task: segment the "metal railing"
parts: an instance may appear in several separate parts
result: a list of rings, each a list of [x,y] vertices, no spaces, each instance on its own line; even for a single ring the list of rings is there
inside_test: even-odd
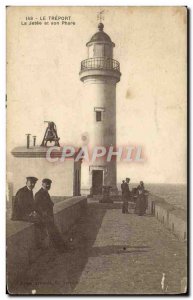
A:
[[[119,62],[113,59],[105,57],[98,57],[96,58],[90,58],[82,61],[81,64],[81,71],[93,69],[113,70],[121,71],[120,70],[120,66]]]

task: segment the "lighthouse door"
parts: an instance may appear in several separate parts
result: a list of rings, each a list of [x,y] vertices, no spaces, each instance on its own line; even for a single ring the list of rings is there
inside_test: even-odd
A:
[[[92,187],[93,195],[98,195],[102,194],[103,178],[103,170],[93,170],[92,173]]]

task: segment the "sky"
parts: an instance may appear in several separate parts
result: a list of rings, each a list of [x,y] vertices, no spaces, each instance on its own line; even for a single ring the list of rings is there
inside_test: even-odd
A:
[[[116,91],[117,115],[117,146],[132,145],[142,146],[145,159],[144,163],[118,163],[117,170],[118,181],[127,176],[134,182],[141,180],[151,183],[186,183],[186,148],[187,72],[186,8],[178,7],[128,7],[104,7],[105,15],[104,30],[111,38],[115,44],[114,59],[119,60],[122,75]],[[13,157],[9,153],[15,146],[22,146],[26,144],[26,132],[37,136],[37,143],[40,144],[46,127],[44,120],[51,120],[56,123],[61,141],[66,144],[80,143],[82,134],[81,127],[82,122],[86,122],[86,108],[84,104],[84,87],[79,78],[80,62],[87,58],[87,51],[86,44],[97,30],[97,12],[101,10],[96,7],[85,8],[75,7],[9,7],[7,12],[7,142],[8,172],[12,172],[11,166]],[[21,25],[27,16],[35,18],[54,16],[70,16],[75,25]],[[85,115],[84,121],[81,115]]]

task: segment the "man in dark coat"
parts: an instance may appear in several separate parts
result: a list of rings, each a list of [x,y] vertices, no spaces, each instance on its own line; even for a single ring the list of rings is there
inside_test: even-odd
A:
[[[123,183],[122,188],[122,197],[123,201],[122,208],[122,213],[124,213],[128,214],[128,203],[130,195],[129,185],[130,179],[131,178],[126,178],[126,182]]]
[[[52,181],[50,179],[46,178],[42,180],[42,186],[40,190],[35,194],[35,207],[36,211],[40,217],[41,222],[42,226],[42,230],[46,230],[48,233],[50,239],[54,247],[60,251],[64,251],[68,249],[65,245],[60,233],[57,228],[54,222],[54,218],[53,209],[54,204],[52,201],[50,196],[48,192],[50,190]]]
[[[27,177],[26,186],[23,187],[17,191],[13,204],[12,216],[12,220],[19,220],[31,222],[34,222],[36,217],[35,209],[34,205],[33,190],[38,179],[35,177]]]
[[[48,192],[50,190],[52,181],[51,180],[46,178],[42,180],[42,186],[40,190],[35,194],[35,204],[36,210],[42,219],[43,218],[47,217],[53,218],[53,208],[54,204],[52,201],[50,196]]]

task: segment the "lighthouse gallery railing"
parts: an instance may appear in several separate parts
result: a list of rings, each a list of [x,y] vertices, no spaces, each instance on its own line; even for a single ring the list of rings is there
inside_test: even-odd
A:
[[[81,71],[87,70],[90,69],[100,69],[111,70],[115,70],[120,71],[120,66],[119,62],[113,59],[105,57],[97,57],[95,58],[90,58],[82,61],[81,64]]]

